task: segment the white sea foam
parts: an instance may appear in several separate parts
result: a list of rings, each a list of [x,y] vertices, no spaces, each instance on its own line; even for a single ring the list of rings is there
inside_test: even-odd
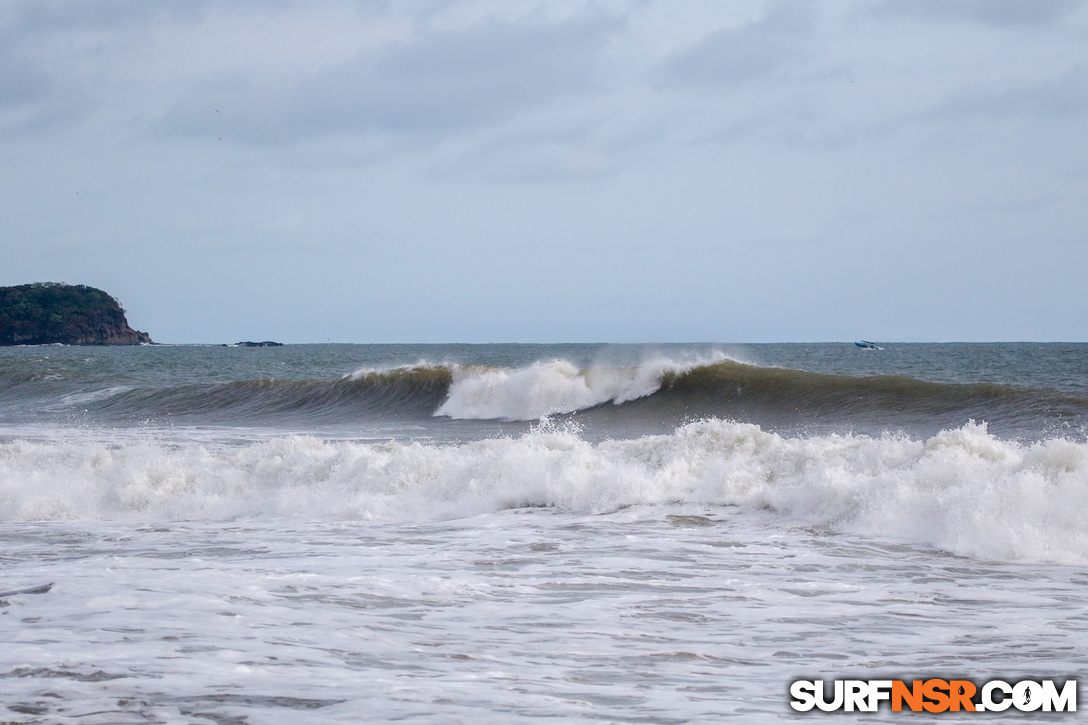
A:
[[[698,366],[722,361],[727,357],[719,354],[712,357],[685,362],[663,359],[652,360],[630,368],[599,366],[580,368],[565,360],[538,362],[527,367],[515,369],[452,366],[453,380],[447,399],[435,414],[457,419],[533,420],[549,415],[569,413],[607,403],[619,404],[650,395],[659,390],[664,373],[680,373]]]
[[[650,395],[658,390],[666,373],[682,373],[697,367],[735,358],[716,351],[713,355],[678,360],[661,357],[628,367],[594,365],[584,368],[562,359],[535,362],[525,367],[515,368],[451,363],[433,364],[421,361],[414,365],[391,368],[371,367],[361,368],[344,377],[351,380],[361,380],[369,377],[419,373],[439,369],[447,369],[452,379],[446,400],[435,412],[436,416],[467,420],[533,421],[551,415],[570,413],[607,403],[619,404]]]
[[[324,441],[307,437],[286,437],[244,446],[168,445],[152,442],[113,444],[89,441],[13,442],[0,445],[0,518],[6,521],[65,519],[214,520],[293,517],[313,520],[436,521],[529,506],[544,506],[577,513],[604,513],[630,506],[682,503],[775,511],[786,525],[804,525],[925,544],[971,557],[1088,562],[1088,445],[1060,439],[1029,445],[996,439],[981,425],[970,424],[921,441],[901,437],[829,436],[787,438],[752,425],[713,420],[689,424],[669,435],[594,444],[583,439],[575,429],[544,425],[521,437],[451,445]]]

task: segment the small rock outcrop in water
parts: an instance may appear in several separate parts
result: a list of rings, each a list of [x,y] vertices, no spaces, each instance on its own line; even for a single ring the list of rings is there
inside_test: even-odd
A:
[[[283,343],[271,341],[262,341],[260,342],[248,341],[237,342],[235,346],[240,347],[274,347],[283,346]]]
[[[69,285],[57,283],[35,283],[15,286],[0,287],[0,345],[66,344],[71,345],[131,345],[151,343],[151,338],[147,333],[134,330],[128,325],[124,312],[117,300],[102,290],[83,285]]]

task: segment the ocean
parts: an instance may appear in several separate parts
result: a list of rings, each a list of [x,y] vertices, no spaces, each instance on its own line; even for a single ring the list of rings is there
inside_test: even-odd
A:
[[[19,723],[508,723],[544,719],[568,723],[755,723],[839,717],[855,722],[926,721],[923,713],[799,713],[789,705],[794,680],[962,678],[973,682],[1077,679],[1088,667],[1088,344],[887,344],[880,351],[839,344],[141,346],[100,348],[51,346],[0,348],[0,721]],[[1069,720],[1077,714],[1011,711],[1000,713],[943,712],[941,722]]]

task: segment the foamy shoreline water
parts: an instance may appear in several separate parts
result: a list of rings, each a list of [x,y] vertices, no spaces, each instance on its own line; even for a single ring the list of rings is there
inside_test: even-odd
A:
[[[792,718],[785,686],[796,677],[911,676],[953,671],[984,679],[1002,676],[1066,676],[1084,669],[1084,577],[1080,568],[986,563],[869,539],[780,526],[777,517],[681,506],[635,508],[597,517],[526,508],[448,522],[359,528],[357,522],[327,523],[18,524],[4,529],[4,548],[23,560],[6,573],[20,582],[56,581],[49,594],[10,597],[1,619],[5,668],[0,683],[9,717],[63,723],[281,721],[332,723],[418,719],[434,722],[517,722],[547,717],[576,722],[768,722]],[[886,712],[862,719],[877,721],[896,719]]]

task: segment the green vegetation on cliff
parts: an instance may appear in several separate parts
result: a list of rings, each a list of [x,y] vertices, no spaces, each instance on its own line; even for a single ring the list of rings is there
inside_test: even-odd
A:
[[[57,283],[35,283],[0,288],[0,345],[41,344],[59,343],[73,345],[131,345],[151,342],[149,335],[129,327],[123,310],[117,300],[102,290],[83,285],[69,285]]]

